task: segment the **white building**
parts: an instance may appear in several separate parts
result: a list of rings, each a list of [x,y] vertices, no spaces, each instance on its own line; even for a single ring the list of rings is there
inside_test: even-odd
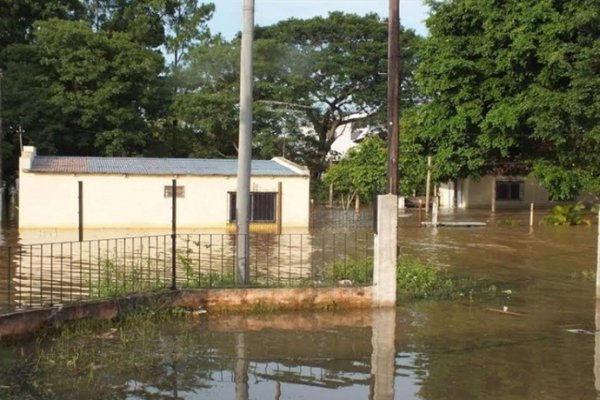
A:
[[[527,208],[532,202],[537,206],[550,206],[552,203],[548,192],[542,188],[533,176],[496,176],[487,175],[477,179],[469,178],[441,184],[439,190],[440,207],[447,208],[455,207],[464,209],[473,208],[491,208],[493,201],[497,209],[510,209]]]
[[[176,179],[177,228],[205,229],[210,228],[222,229],[235,220],[235,193],[237,185],[237,160],[211,159],[129,158],[117,157],[71,157],[37,156],[35,147],[26,146],[19,161],[19,228],[78,228],[80,211],[79,190],[81,181],[83,227],[88,228],[167,228],[171,226],[172,210],[172,180]],[[251,222],[266,224],[276,224],[279,215],[284,228],[303,228],[309,225],[309,170],[282,158],[274,158],[270,160],[252,160],[251,191]]]

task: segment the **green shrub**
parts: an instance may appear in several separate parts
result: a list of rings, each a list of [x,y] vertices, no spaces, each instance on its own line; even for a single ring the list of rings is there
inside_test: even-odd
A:
[[[551,213],[543,218],[544,223],[555,226],[568,225],[572,226],[577,225],[590,225],[591,221],[584,216],[585,212],[585,206],[580,203],[574,205],[556,206],[552,208]]]
[[[454,275],[443,269],[416,260],[406,259],[401,259],[397,267],[397,289],[399,299],[444,298],[456,298],[465,296],[472,298],[475,293],[490,293],[495,292],[495,287],[484,282],[466,278],[461,278]]]

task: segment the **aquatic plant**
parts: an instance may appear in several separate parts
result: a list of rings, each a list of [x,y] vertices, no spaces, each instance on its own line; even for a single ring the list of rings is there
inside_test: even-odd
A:
[[[490,294],[495,293],[495,286],[491,285],[487,282],[468,278],[459,277],[442,268],[413,259],[408,259],[404,258],[399,261],[397,268],[397,290],[399,299],[445,298],[450,298],[469,297],[471,300],[475,294]]]
[[[550,225],[557,226],[567,225],[571,226],[580,225],[590,225],[591,221],[585,217],[585,207],[582,203],[578,203],[574,205],[556,206],[552,208],[551,212],[543,218],[543,222]]]

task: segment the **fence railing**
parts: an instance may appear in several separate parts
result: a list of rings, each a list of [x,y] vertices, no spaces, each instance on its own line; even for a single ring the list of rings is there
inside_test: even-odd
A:
[[[0,248],[0,312],[70,303],[90,299],[108,298],[126,294],[170,288],[224,288],[237,286],[235,259],[236,234],[177,234],[174,248],[171,235],[163,235],[24,245]],[[372,233],[355,231],[351,233],[325,232],[316,235],[306,234],[251,234],[249,259],[251,286],[273,287],[290,286],[333,286],[343,279],[345,284],[366,284],[371,283]]]

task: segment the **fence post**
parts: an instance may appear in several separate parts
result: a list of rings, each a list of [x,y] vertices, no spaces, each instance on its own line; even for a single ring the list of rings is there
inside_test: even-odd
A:
[[[492,179],[491,198],[491,212],[494,213],[495,213],[496,209],[496,176],[494,175]]]
[[[82,181],[78,181],[78,241],[81,242],[83,241],[83,183]]]
[[[328,204],[328,208],[332,208],[333,206],[333,184],[330,184],[329,187],[329,195]]]
[[[172,179],[172,192],[171,190],[172,197],[172,232],[171,236],[172,240],[172,283],[171,290],[177,290],[176,279],[176,219],[177,215],[176,204],[177,204],[176,199],[177,198],[176,193],[177,186],[176,179]]]
[[[530,203],[530,217],[529,226],[532,227],[533,227],[534,217],[534,203]]]

